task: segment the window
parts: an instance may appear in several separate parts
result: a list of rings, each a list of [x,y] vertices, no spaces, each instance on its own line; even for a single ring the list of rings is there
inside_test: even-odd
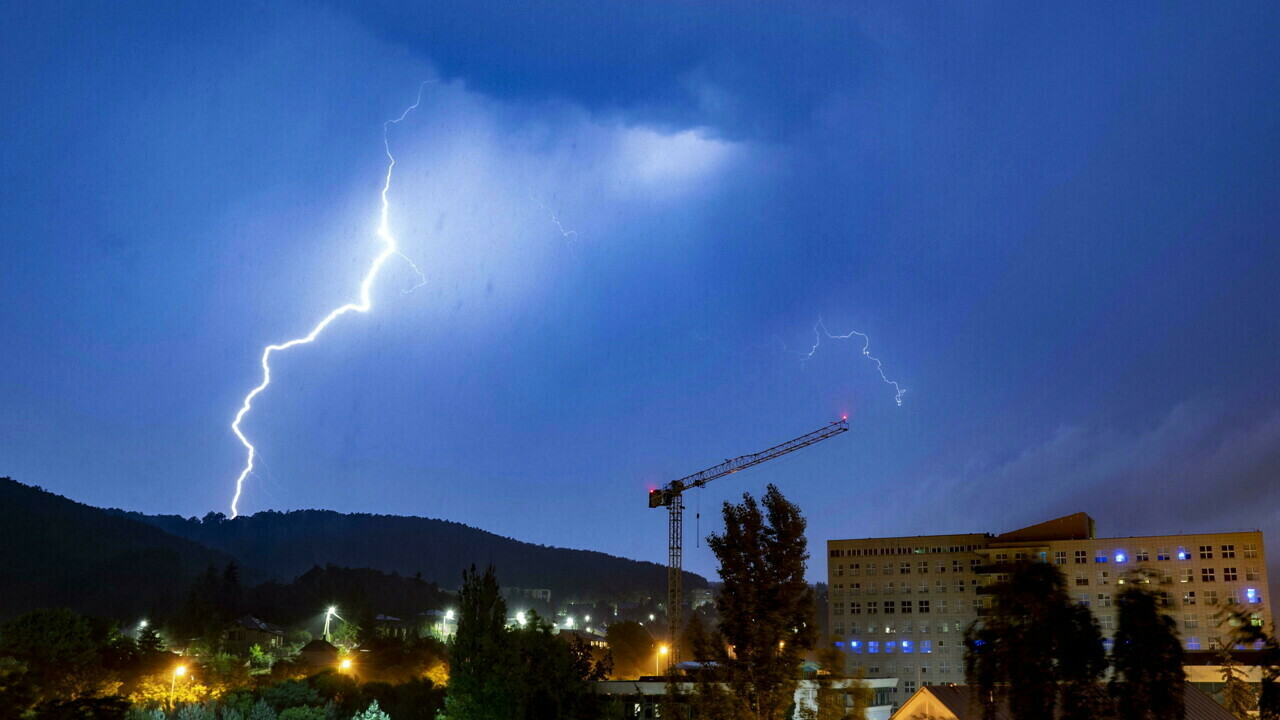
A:
[[[923,594],[928,594],[929,590],[929,586],[928,581],[923,580],[919,582],[917,590],[918,593]]]
[[[869,601],[866,605],[866,611],[868,615],[877,614],[878,612],[878,601]]]
[[[836,565],[834,575],[841,578],[844,574],[844,565]]]
[[[1211,568],[1201,568],[1201,578],[1202,582],[1215,582],[1216,575],[1215,574],[1215,569]]]
[[[1075,579],[1075,586],[1089,586],[1089,581],[1084,571],[1077,571]]]
[[[833,605],[833,615],[838,616],[844,615],[844,602],[835,602]]]
[[[935,580],[935,592],[942,593],[946,592],[946,584],[944,580]]]
[[[873,582],[869,582],[867,589],[869,594],[877,594],[877,583]]]
[[[930,612],[930,600],[919,600],[918,603],[918,611],[922,614],[926,614]]]
[[[844,629],[843,625],[837,624],[833,626],[833,634],[836,636],[844,636]]]
[[[1099,585],[1106,585],[1110,584],[1108,571],[1099,571],[1098,574],[1097,581]]]
[[[1204,604],[1209,605],[1218,605],[1218,591],[1214,589],[1204,591]]]
[[[921,643],[920,653],[932,653],[932,640],[922,640]]]
[[[1135,554],[1135,560],[1138,562],[1149,562],[1149,553],[1147,549],[1143,548],[1139,548]]]
[[[885,562],[882,566],[882,570],[884,575],[889,575],[893,574],[893,562]]]
[[[1157,548],[1157,561],[1166,561],[1170,559],[1169,551],[1168,548],[1162,548]]]
[[[870,641],[866,644],[868,645],[867,652],[870,654],[875,654],[879,653],[880,645],[879,641]]]
[[[904,683],[904,692],[909,695],[913,694],[915,691],[915,681],[907,680]],[[905,648],[904,648],[903,652],[911,652]]]
[[[855,635],[859,634],[859,625],[855,622],[849,626],[849,631],[851,635]],[[837,632],[836,634],[841,634]]]
[[[1234,582],[1238,580],[1237,571],[1235,567],[1223,567],[1223,580],[1226,582]]]
[[[1191,650],[1200,650],[1200,642],[1199,637],[1195,636],[1189,636],[1186,640],[1186,649]]]
[[[1259,568],[1255,567],[1247,567],[1246,570],[1246,581],[1258,581],[1260,578]]]
[[[1008,559],[1007,553],[998,553],[994,555],[994,561],[998,564],[1003,563],[1007,563]]]
[[[945,564],[940,561],[936,564],[935,569],[935,573],[946,573],[946,568]]]
[[[962,571],[962,565],[960,560],[951,560],[951,571],[954,573],[958,573]]]
[[[1097,601],[1098,607],[1112,607],[1112,596],[1107,593],[1101,593],[1097,595]]]
[[[937,604],[939,612],[943,613],[948,611],[948,600],[944,598],[938,600]]]
[[[885,654],[893,654],[897,646],[897,641],[886,641],[884,645],[884,650]]]
[[[1165,585],[1172,584],[1173,578],[1169,571],[1161,569],[1158,583]]]
[[[911,614],[913,611],[913,605],[912,601],[901,601],[901,610],[902,614]]]
[[[1177,553],[1177,559],[1181,561],[1188,560],[1190,559],[1190,554],[1185,547],[1179,546]]]
[[[868,563],[866,569],[866,573],[868,576],[872,576],[876,574],[876,563]]]
[[[1025,552],[1015,552],[1014,557],[1016,561],[1020,562],[1026,560],[1027,556]]]
[[[1185,583],[1190,583],[1194,581],[1194,574],[1193,569],[1189,568],[1185,568],[1181,570],[1181,577],[1180,582]]]
[[[1076,550],[1074,554],[1074,562],[1077,564],[1083,564],[1087,563],[1087,551],[1083,550]]]
[[[903,594],[909,594],[911,591],[910,582],[904,582],[900,584],[900,592]]]
[[[1228,591],[1228,597],[1226,601],[1228,605],[1236,605],[1240,604],[1240,598],[1238,589],[1233,588]]]
[[[1196,595],[1195,591],[1187,591],[1183,593],[1183,605],[1196,605]]]
[[[852,576],[856,576],[860,574],[859,570],[860,566],[859,564],[850,564],[849,567],[849,574]]]
[[[1220,548],[1221,554],[1224,559],[1230,559],[1235,558],[1235,546],[1232,544],[1228,545],[1221,545]]]
[[[1104,550],[1099,549],[1095,551],[1094,563],[1108,563],[1108,556]]]
[[[849,602],[849,615],[857,615],[861,614],[862,606],[860,602]]]
[[[885,601],[883,604],[883,610],[884,614],[894,614],[896,609],[896,605],[895,601]]]
[[[965,583],[963,579],[957,579],[955,583],[955,592],[963,592],[965,588]]]
[[[1078,603],[1085,607],[1090,607],[1090,595],[1086,593],[1078,594]]]
[[[1209,636],[1208,641],[1209,645],[1208,650],[1222,650],[1221,638],[1217,636]]]
[[[971,571],[975,571],[980,564],[980,560],[976,558],[971,559],[969,563]]]
[[[1114,616],[1109,614],[1099,615],[1100,626],[1103,631],[1109,632],[1114,631]]]
[[[1198,615],[1195,613],[1185,613],[1183,620],[1184,627],[1188,629],[1193,629],[1198,628]]]
[[[920,574],[926,574],[928,571],[928,561],[922,561],[924,560],[918,562],[917,567],[917,572]]]
[[[911,574],[911,562],[901,562],[900,567],[899,574]]]
[[[1059,565],[1063,565],[1067,564],[1066,551],[1054,551],[1054,564]]]
[[[1243,554],[1245,558],[1258,558],[1258,544],[1247,543],[1243,545]]]
[[[900,631],[905,634],[910,634],[914,631],[912,622],[908,620],[903,622]],[[908,640],[903,642],[909,642]]]

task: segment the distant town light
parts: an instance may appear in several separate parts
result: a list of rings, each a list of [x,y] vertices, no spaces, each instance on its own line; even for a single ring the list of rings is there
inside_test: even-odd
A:
[[[587,615],[589,616],[585,616],[584,620],[584,624],[589,624],[591,621],[591,616]]]
[[[139,629],[143,629],[147,627],[148,625],[148,620],[144,619],[142,619],[139,623],[138,625]]]
[[[649,615],[649,620],[652,621],[656,620],[655,619],[655,616],[652,614]]]

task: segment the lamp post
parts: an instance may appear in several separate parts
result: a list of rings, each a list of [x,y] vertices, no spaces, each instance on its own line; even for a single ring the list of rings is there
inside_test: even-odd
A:
[[[442,638],[447,638],[448,634],[448,623],[454,619],[454,611],[449,610],[445,613],[441,628],[441,634]]]
[[[171,687],[169,699],[170,709],[171,711],[174,707],[174,695],[176,687],[176,679],[181,676],[184,676],[186,672],[186,665],[178,665],[174,670],[171,677]]]
[[[655,676],[661,675],[659,668],[659,663],[660,659],[668,654],[669,649],[667,645],[660,645],[657,653],[655,656]]]

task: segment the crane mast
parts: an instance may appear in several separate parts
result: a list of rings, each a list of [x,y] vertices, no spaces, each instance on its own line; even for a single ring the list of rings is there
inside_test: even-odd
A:
[[[704,486],[711,481],[749,468],[835,436],[848,430],[847,419],[843,418],[822,428],[754,454],[744,455],[674,481],[648,492],[649,508],[666,507],[669,513],[669,537],[667,610],[669,651],[668,666],[673,666],[679,661],[677,639],[682,623],[682,607],[683,492]]]

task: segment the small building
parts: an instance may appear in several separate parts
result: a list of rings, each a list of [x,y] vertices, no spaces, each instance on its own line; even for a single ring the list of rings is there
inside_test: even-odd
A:
[[[568,641],[572,638],[576,638],[580,640],[590,647],[597,648],[607,648],[608,644],[604,636],[585,630],[560,628],[557,634]]]
[[[269,651],[282,646],[285,638],[285,633],[283,629],[273,624],[265,622],[251,615],[246,615],[239,618],[228,626],[225,631],[225,641],[227,652],[238,655],[247,655],[251,647],[258,645],[262,651]]]
[[[935,718],[939,720],[982,720],[981,706],[978,702],[978,691],[974,686],[962,685],[925,685],[914,693],[892,716],[892,720],[906,720],[919,717]],[[1189,682],[1184,689],[1185,720],[1234,720],[1233,716],[1207,695]],[[997,706],[994,716],[996,720],[1012,720],[1012,716],[1006,704],[1002,703]]]
[[[662,715],[662,707],[666,699],[667,683],[665,678],[648,677],[638,680],[616,681],[604,681],[593,683],[594,691],[611,699],[605,720],[648,720],[652,718],[671,718],[670,713]],[[866,688],[870,689],[875,699],[866,714],[867,720],[889,720],[893,709],[883,688],[895,683],[896,679],[861,680]],[[817,710],[818,683],[812,680],[800,680],[795,695],[795,712],[791,720],[797,720]],[[692,682],[675,683],[681,694],[693,694],[695,686]],[[834,680],[838,684],[847,684],[850,693],[854,692],[854,686],[859,680]],[[678,710],[674,717],[682,719],[690,716],[691,709],[685,708],[682,715]],[[848,707],[852,707],[852,698],[846,696],[845,701]]]
[[[334,645],[322,639],[315,639],[303,646],[299,653],[300,659],[305,663],[314,667],[332,667],[338,664],[339,651]]]

